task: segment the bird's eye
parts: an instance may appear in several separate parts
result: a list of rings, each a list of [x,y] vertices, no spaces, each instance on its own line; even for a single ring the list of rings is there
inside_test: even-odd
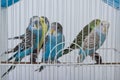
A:
[[[40,21],[43,23],[44,23],[44,20]]]
[[[101,23],[101,26],[103,26],[103,23]]]
[[[96,21],[96,26],[98,23],[98,21]]]
[[[60,29],[60,27],[57,28]]]
[[[40,23],[37,21],[35,21],[35,24],[38,25]]]

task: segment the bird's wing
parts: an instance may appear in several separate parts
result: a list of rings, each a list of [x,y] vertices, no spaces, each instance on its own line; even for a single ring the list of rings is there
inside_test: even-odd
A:
[[[94,29],[84,40],[83,45],[83,49],[90,48],[88,49],[93,49],[99,46],[100,37],[99,36],[95,31],[94,33]]]
[[[33,32],[31,30],[27,29],[26,31],[26,35],[24,40],[22,40],[21,44],[20,42],[22,49],[23,47],[23,51],[24,50],[31,47],[35,44],[36,36],[37,35],[33,34]]]
[[[15,39],[24,39],[25,38],[25,34],[21,34],[23,35],[12,37],[14,38],[8,38],[8,40]]]
[[[50,35],[47,35],[45,38],[45,40],[43,44],[43,48],[42,53],[46,52],[45,51],[45,47],[46,45],[49,41],[49,39]]]
[[[17,53],[13,55],[13,56],[8,59],[8,61],[9,61],[15,57],[16,56],[20,56],[18,55],[23,53],[24,56],[24,51],[27,50],[31,49],[32,48],[33,48],[34,43],[35,45],[36,35],[32,33],[34,32],[31,32],[28,28],[26,31],[26,35],[24,39],[23,38],[22,42],[17,45],[15,50],[16,50]],[[33,34],[33,35],[32,36],[32,34]]]
[[[70,47],[71,49],[80,48],[82,46],[82,43],[86,37],[87,36],[91,33],[92,30],[95,28],[97,25],[100,24],[101,20],[98,19],[95,19],[93,20],[82,29],[70,45],[69,47],[67,47],[67,49],[64,49],[63,54],[66,54],[72,51],[72,50],[69,50]],[[73,44],[76,43],[77,45]],[[96,22],[98,22],[96,23]],[[79,46],[78,46],[79,45]]]
[[[87,24],[79,33],[75,39],[74,38],[73,43],[77,43],[79,46],[83,46],[82,45],[83,40],[87,37],[85,36],[88,36],[95,27],[94,25],[96,24],[92,22],[94,21],[91,21],[91,23]],[[74,49],[75,47],[75,45],[73,44],[71,44],[70,48]],[[77,47],[77,46],[76,45],[76,47]]]
[[[61,53],[64,52],[60,50],[64,49],[65,43],[64,44],[65,40],[65,37],[62,33],[60,38],[58,38],[59,40],[58,44],[60,45],[57,45],[57,49],[56,58],[54,59],[56,59],[60,58],[63,54]],[[58,41],[58,40],[57,39],[57,41]]]

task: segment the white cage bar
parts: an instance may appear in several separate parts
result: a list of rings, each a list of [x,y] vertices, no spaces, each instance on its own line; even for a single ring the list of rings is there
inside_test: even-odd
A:
[[[17,3],[15,5],[13,0],[12,3],[14,4],[10,6],[5,8],[1,7],[0,12],[0,23],[1,27],[0,32],[0,55],[1,53],[0,60],[0,80],[39,80],[37,79],[46,80],[119,80],[120,78],[119,73],[120,75],[120,39],[119,34],[120,26],[119,28],[120,22],[120,9],[118,5],[120,2],[120,0],[113,0],[110,2],[111,0],[21,0]],[[20,40],[8,40],[8,38],[13,38],[11,37],[19,36],[24,33],[25,33],[26,29],[27,28],[30,21],[30,18],[34,16],[46,16],[49,20],[50,24],[53,22],[59,22],[63,27],[63,33],[65,36],[65,45],[64,49],[68,47],[72,42],[77,35],[84,27],[85,26],[91,22],[92,20],[97,19],[108,21],[110,25],[109,28],[108,34],[106,39],[102,46],[96,51],[95,52],[99,53],[102,58],[102,64],[95,64],[95,62],[94,57],[92,61],[91,57],[87,56],[83,62],[77,64],[77,60],[79,48],[73,51],[68,54],[64,55],[58,59],[61,63],[57,63],[55,62],[51,63],[47,63],[41,62],[42,55],[42,51],[40,51],[36,63],[31,63],[29,57],[33,55],[25,56],[22,60],[21,62],[14,62],[14,60],[10,61],[11,62],[5,61],[15,53],[8,54],[4,54],[2,53],[13,48],[19,43],[22,41]],[[16,68],[15,69],[10,71],[5,77],[1,78],[2,74],[12,65],[15,63],[16,64]],[[42,65],[47,67],[46,68],[40,72],[34,71],[37,69]],[[118,1],[118,4],[115,3]],[[32,35],[31,38],[33,37]]]

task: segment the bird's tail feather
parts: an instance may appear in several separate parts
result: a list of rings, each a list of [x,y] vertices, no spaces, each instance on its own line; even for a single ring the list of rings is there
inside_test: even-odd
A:
[[[7,61],[9,61],[13,59],[17,54],[18,53],[15,54],[8,59]]]
[[[72,50],[68,48],[63,50],[63,55],[64,55],[72,51]]]
[[[46,67],[44,66],[39,66],[41,67],[35,70],[36,71],[42,72],[41,71]]]
[[[16,65],[15,63],[14,65],[10,66],[10,67],[1,77],[1,78],[5,76],[7,74],[12,70],[15,69]],[[22,60],[18,58],[17,58],[14,60],[17,62]],[[17,55],[15,54],[10,58],[8,60],[12,59]]]
[[[4,55],[4,54],[8,54],[14,52],[14,49],[10,50],[4,52],[0,54],[0,57]]]
[[[8,38],[8,40],[14,39],[12,40],[17,39],[21,39],[25,37],[23,36],[15,36],[17,37]]]
[[[1,53],[0,56],[1,57],[6,53]]]
[[[10,51],[6,51],[2,53],[1,53],[0,57],[4,55],[5,54],[7,54],[13,52],[11,49]]]
[[[12,70],[15,68],[15,65],[13,65],[0,77],[2,78]]]
[[[21,39],[19,38],[21,37],[18,36],[14,37],[8,38],[8,40],[15,39]]]
[[[63,50],[63,55],[64,55],[74,50],[79,48],[79,45],[77,45],[73,43],[70,45],[70,46]]]

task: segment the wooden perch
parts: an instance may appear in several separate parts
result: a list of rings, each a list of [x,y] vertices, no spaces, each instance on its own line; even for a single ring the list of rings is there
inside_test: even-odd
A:
[[[32,63],[30,62],[10,62],[2,61],[1,64],[41,64],[41,62]]]
[[[3,61],[1,62],[0,63],[1,64],[5,64],[3,65],[10,64],[40,64],[53,65],[120,65],[120,62],[110,62],[112,63],[108,62],[100,64],[90,63],[80,63],[72,62],[68,62],[54,63],[48,63],[38,62],[34,63],[28,62],[9,62]]]

